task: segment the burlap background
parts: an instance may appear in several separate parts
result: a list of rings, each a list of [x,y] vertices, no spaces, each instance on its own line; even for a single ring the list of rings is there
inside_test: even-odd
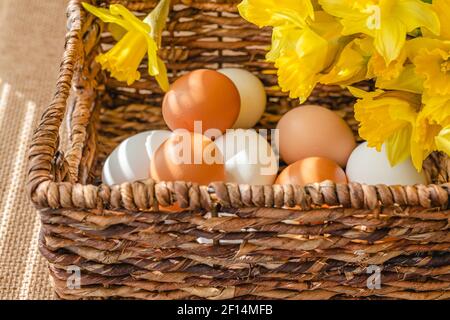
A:
[[[36,212],[28,200],[25,190],[27,148],[34,128],[44,107],[49,103],[54,92],[58,69],[64,45],[66,0],[0,0],[0,179],[0,299],[50,299],[55,298],[50,286],[45,262],[38,252],[37,239],[39,228],[39,220]]]

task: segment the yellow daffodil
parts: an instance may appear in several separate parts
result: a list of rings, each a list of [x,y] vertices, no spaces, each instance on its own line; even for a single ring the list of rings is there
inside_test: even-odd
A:
[[[343,26],[342,34],[347,35],[362,33],[373,37],[375,48],[384,59],[387,65],[398,58],[405,43],[407,34],[415,29],[420,27],[428,29],[435,34],[439,34],[440,30],[440,25],[438,17],[430,5],[419,0],[319,0],[319,3],[325,11],[334,16],[340,18]]]
[[[290,98],[299,98],[302,103],[306,100],[319,80],[319,72],[324,68],[327,52],[327,41],[325,40],[309,29],[299,30],[295,31],[298,36],[295,47],[290,49],[284,49],[282,54],[275,60],[275,66],[278,70],[277,72],[279,84],[283,92],[289,91]]]
[[[409,41],[408,41],[406,46],[407,50],[408,58],[412,61],[415,66],[415,73],[423,79],[423,83],[424,93],[430,96],[437,95],[450,95],[450,41],[420,37]]]
[[[161,0],[153,12],[143,21],[140,20],[136,17],[122,5],[116,4],[110,5],[109,10],[102,8],[98,8],[86,3],[82,3],[85,9],[105,22],[117,25],[109,29],[115,37],[121,37],[115,46],[107,52],[98,56],[95,60],[100,63],[102,67],[110,72],[111,76],[130,85],[141,78],[138,68],[146,53],[148,57],[148,71],[149,75],[154,76],[163,90],[168,90],[169,85],[167,77],[167,72],[163,61],[157,56],[158,46],[160,42],[161,33],[166,21],[170,4],[170,0]]]
[[[363,80],[368,77],[368,62],[373,52],[373,48],[371,39],[367,38],[362,39],[358,38],[353,40],[345,46],[335,64],[329,72],[320,77],[320,82],[324,84],[349,85]]]
[[[417,115],[417,111],[420,106],[420,96],[402,92],[385,92],[381,89],[374,92],[367,92],[354,88],[349,88],[354,96],[359,98],[354,107],[356,120],[360,121],[359,133],[361,137],[367,141],[370,147],[375,147],[379,152],[385,142],[386,144],[388,159],[393,166],[403,161],[410,156],[410,141],[413,128]]]
[[[340,49],[345,43],[340,34],[340,25],[334,18],[322,11],[315,12],[315,21],[310,23],[310,27],[295,31],[288,27],[278,27],[274,29],[274,35],[277,35],[280,29],[283,28],[284,34],[281,31],[279,36],[285,39],[293,38],[298,40],[289,42],[293,45],[284,45],[278,54],[274,54],[274,49],[269,53],[269,57],[276,57],[275,64],[277,70],[279,84],[284,92],[289,91],[291,98],[299,98],[302,104],[309,96],[321,77],[320,73],[328,68],[332,63]]]

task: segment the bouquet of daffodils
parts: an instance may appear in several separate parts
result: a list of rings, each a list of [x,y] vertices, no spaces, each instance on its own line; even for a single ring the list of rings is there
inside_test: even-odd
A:
[[[355,116],[360,124],[359,134],[369,145],[380,150],[382,145],[386,144],[389,160],[393,166],[410,157],[417,170],[421,170],[424,159],[433,151],[442,151],[450,155],[450,0],[267,0],[243,0],[238,7],[242,17],[260,27],[273,26],[272,47],[265,57],[276,65],[280,88],[302,102],[306,101],[317,83],[346,86],[359,99],[355,105]],[[367,92],[350,86],[368,78],[375,82],[375,91]]]

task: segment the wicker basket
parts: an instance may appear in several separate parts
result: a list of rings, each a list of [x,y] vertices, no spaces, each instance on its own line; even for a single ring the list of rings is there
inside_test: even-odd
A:
[[[267,298],[286,299],[450,299],[450,253],[448,165],[447,157],[434,153],[426,162],[425,169],[432,185],[398,186],[320,183],[303,187],[287,185],[259,186],[217,182],[205,187],[187,182],[165,182],[141,181],[109,187],[101,184],[101,170],[104,160],[117,144],[129,136],[144,130],[165,128],[160,109],[162,94],[155,82],[147,76],[145,64],[140,69],[143,79],[129,87],[109,77],[93,59],[114,42],[102,22],[82,10],[80,1],[72,0],[68,8],[68,29],[65,52],[54,99],[43,115],[31,145],[28,187],[32,202],[39,208],[42,221],[40,249],[48,261],[54,287],[59,296],[66,299],[95,298],[184,299],[263,299]],[[236,9],[237,0],[185,0],[174,3],[161,51],[173,79],[187,70],[233,66],[243,67],[257,74],[266,86],[269,99],[268,107],[258,127],[273,128],[281,115],[299,104],[278,89],[273,66],[264,61],[265,50],[270,40],[270,29],[257,29],[240,18]],[[356,133],[357,125],[353,117],[352,98],[348,92],[336,87],[317,87],[309,101],[330,107],[346,120]],[[113,0],[144,16],[155,6],[156,1]],[[67,150],[59,150],[59,130],[66,114],[70,129],[70,142]],[[76,267],[81,271],[80,287],[67,286]],[[176,200],[184,212],[164,212],[163,207],[172,205]],[[381,287],[375,282],[377,267],[381,272]],[[110,1],[96,1],[96,5],[108,5]],[[210,239],[210,243],[199,243],[198,238]]]

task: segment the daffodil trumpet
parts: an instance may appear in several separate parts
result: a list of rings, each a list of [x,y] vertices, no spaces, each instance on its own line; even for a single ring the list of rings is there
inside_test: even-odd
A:
[[[98,8],[87,3],[82,3],[83,7],[89,12],[110,25],[109,29],[118,41],[110,50],[97,56],[96,60],[102,67],[102,69],[109,71],[111,76],[130,85],[141,78],[141,74],[138,69],[146,54],[148,58],[148,74],[154,77],[163,91],[167,91],[169,87],[167,72],[164,62],[158,56],[158,52],[161,42],[161,36],[168,16],[170,5],[170,0],[161,0],[152,12],[142,21],[122,5],[118,4],[111,4],[108,10],[104,8]]]

